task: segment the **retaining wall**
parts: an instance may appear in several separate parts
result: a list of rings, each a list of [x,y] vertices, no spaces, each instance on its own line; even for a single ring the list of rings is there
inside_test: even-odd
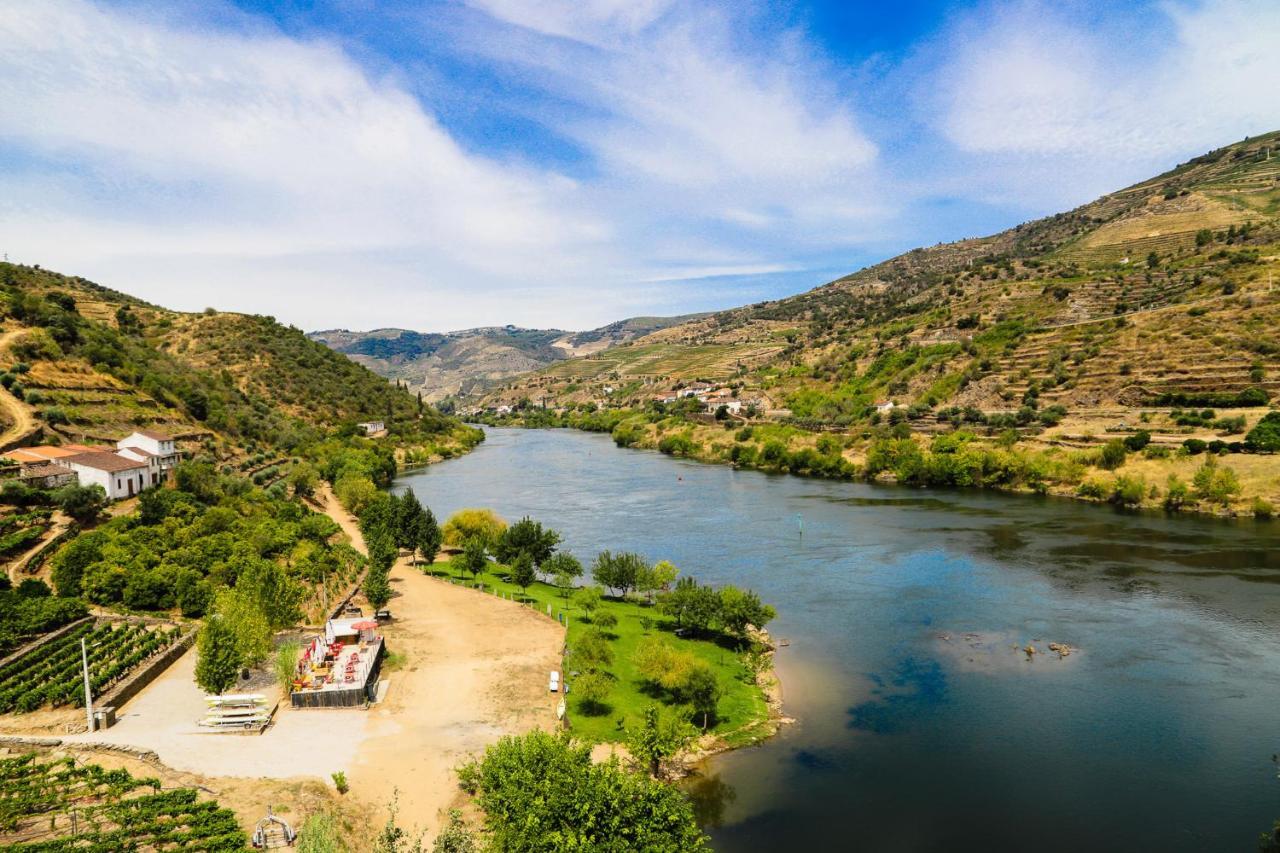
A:
[[[0,666],[6,665],[37,649],[45,644],[53,641],[72,631],[78,626],[97,618],[96,616],[90,615],[74,621],[40,637],[16,650],[9,655],[0,660]]]
[[[104,694],[94,699],[94,707],[111,706],[118,711],[126,703],[154,680],[188,650],[194,642],[197,632],[194,628],[164,651],[144,664],[127,678]]]

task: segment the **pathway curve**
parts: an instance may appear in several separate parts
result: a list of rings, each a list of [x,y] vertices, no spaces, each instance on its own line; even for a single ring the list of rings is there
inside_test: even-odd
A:
[[[4,388],[0,386],[0,408],[3,408],[11,425],[0,436],[0,447],[4,447],[25,437],[37,428],[37,423],[33,415],[33,410]],[[23,328],[0,333],[0,353],[5,352],[17,338],[26,334],[30,330]]]

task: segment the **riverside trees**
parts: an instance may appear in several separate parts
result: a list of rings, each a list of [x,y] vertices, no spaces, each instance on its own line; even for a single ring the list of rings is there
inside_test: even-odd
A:
[[[623,769],[615,758],[600,764],[592,762],[590,745],[572,741],[566,736],[536,731],[520,736],[508,736],[486,749],[484,757],[459,769],[461,787],[475,795],[486,816],[485,820],[495,851],[643,850],[655,853],[702,852],[710,849],[696,822],[690,802],[679,789]]]

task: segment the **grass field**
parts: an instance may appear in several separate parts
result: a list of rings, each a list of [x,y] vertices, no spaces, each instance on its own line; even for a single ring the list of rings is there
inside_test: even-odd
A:
[[[764,695],[745,668],[735,648],[727,641],[675,637],[672,624],[652,606],[633,600],[624,601],[606,598],[600,607],[617,615],[617,625],[611,629],[614,661],[610,671],[616,680],[607,702],[608,712],[594,716],[582,713],[579,702],[571,691],[568,700],[568,713],[573,733],[583,739],[595,742],[618,742],[626,739],[626,729],[639,726],[645,708],[659,701],[648,693],[631,660],[637,645],[645,635],[661,635],[679,649],[691,652],[713,668],[725,691],[717,707],[717,722],[708,730],[731,745],[745,745],[766,735],[769,712]],[[486,593],[516,598],[543,613],[551,606],[551,618],[568,618],[567,645],[572,649],[575,638],[590,627],[577,609],[572,607],[560,588],[538,581],[524,593],[506,579],[504,567],[490,563],[490,570],[476,577],[473,585],[483,585]],[[472,578],[451,562],[435,564],[429,568],[435,574],[473,586]],[[572,686],[572,673],[564,672],[563,677]]]

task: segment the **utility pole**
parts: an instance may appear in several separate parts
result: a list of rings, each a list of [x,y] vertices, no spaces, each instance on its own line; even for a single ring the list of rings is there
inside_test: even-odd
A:
[[[82,661],[86,715],[88,731],[93,733],[94,727],[90,677],[87,656],[87,648],[85,639],[81,638]]]

